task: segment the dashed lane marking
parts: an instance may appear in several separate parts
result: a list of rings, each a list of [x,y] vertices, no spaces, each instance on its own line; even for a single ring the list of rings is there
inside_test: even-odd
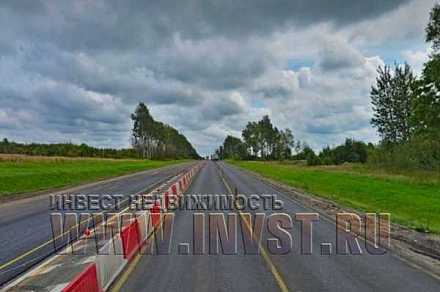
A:
[[[261,243],[257,241],[263,260],[264,260],[273,276],[277,285],[282,292],[288,292],[290,291],[280,272],[278,270],[274,263],[272,261],[269,255],[264,247]],[[244,222],[249,231],[252,233],[252,228],[249,223],[243,215],[243,214],[240,210],[236,210]],[[220,174],[222,181],[230,193],[232,194],[234,193],[232,189],[227,182],[222,174]]]

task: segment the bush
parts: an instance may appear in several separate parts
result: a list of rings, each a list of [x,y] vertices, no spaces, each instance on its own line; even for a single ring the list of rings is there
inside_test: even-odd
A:
[[[320,159],[310,147],[305,147],[302,153],[305,158],[307,162],[307,165],[312,166],[320,165],[322,164]]]
[[[395,144],[381,145],[375,150],[371,152],[369,161],[370,163],[384,167],[398,169],[436,170],[440,171],[440,135],[433,136],[419,135],[410,139],[407,143],[401,144]]]
[[[346,139],[344,144],[331,149],[330,147],[326,147],[320,152],[319,157],[323,164],[327,165],[331,165],[335,164],[337,165],[342,164],[346,162],[359,163],[366,163],[368,156],[368,147],[365,143],[351,139]]]
[[[307,164],[310,166],[315,166],[320,165],[322,164],[320,158],[317,156],[315,155],[311,155],[307,157]]]

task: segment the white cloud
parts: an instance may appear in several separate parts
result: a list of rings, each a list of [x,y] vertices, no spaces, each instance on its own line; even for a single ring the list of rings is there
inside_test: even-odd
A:
[[[367,46],[380,45],[391,45],[396,41],[410,41],[416,39],[419,41],[424,41],[424,31],[429,19],[429,12],[438,0],[412,0],[407,3],[402,5],[396,9],[382,15],[374,19],[367,19],[353,25],[345,27],[344,32],[350,41],[354,43]]]
[[[344,3],[343,9],[327,1],[303,4],[301,11],[292,8],[294,1],[282,5],[257,1],[239,13],[226,3],[216,5],[216,12],[201,3],[191,9],[183,9],[185,2],[163,1],[155,6],[143,1],[113,6],[105,1],[55,3],[29,6],[7,5],[0,12],[0,80],[0,135],[20,141],[58,142],[63,141],[84,142],[97,146],[128,147],[130,131],[130,114],[138,101],[145,101],[156,119],[169,123],[184,133],[202,154],[210,154],[228,134],[238,135],[248,121],[260,119],[264,114],[269,114],[279,128],[290,127],[296,136],[317,148],[330,144],[341,143],[347,136],[374,142],[378,138],[369,124],[371,113],[369,91],[376,75],[376,67],[384,63],[382,54],[394,44],[393,55],[401,55],[417,69],[427,57],[417,47],[424,43],[421,37],[433,0],[397,1],[352,2]]]
[[[413,69],[415,73],[419,75],[423,69],[423,65],[427,62],[429,58],[429,54],[428,50],[424,51],[420,51],[404,50],[401,54],[402,56],[408,63]]]

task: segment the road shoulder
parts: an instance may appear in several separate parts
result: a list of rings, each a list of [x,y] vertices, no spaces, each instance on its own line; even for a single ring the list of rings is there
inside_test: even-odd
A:
[[[403,260],[409,264],[426,272],[436,278],[440,280],[440,236],[432,234],[421,233],[404,227],[400,225],[391,223],[391,241],[392,251]],[[319,213],[331,221],[335,222],[335,214],[343,212],[358,213],[362,218],[362,214],[358,211],[350,208],[344,207],[336,203],[313,194],[311,194],[266,177],[252,171],[226,163],[228,166],[244,172],[254,177],[260,181],[267,184],[285,194],[298,203]]]

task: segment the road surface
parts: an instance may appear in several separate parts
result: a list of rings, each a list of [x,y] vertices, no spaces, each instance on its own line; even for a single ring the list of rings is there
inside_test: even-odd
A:
[[[53,253],[54,249],[53,245],[48,243],[52,237],[52,232],[50,226],[50,204],[49,194],[41,196],[0,204],[0,286],[48,256]],[[101,194],[117,194],[128,195],[137,193],[143,191],[156,184],[176,174],[189,166],[188,164],[180,165],[150,170],[127,176],[64,191],[62,193]]]
[[[320,255],[320,244],[324,242],[335,244],[335,227],[332,222],[321,219],[313,228],[313,255],[303,255],[299,253],[299,224],[294,223],[292,231],[293,239],[293,250],[287,255],[244,255],[242,239],[238,241],[238,255],[178,255],[178,244],[187,242],[191,245],[193,233],[193,211],[179,210],[175,215],[173,235],[170,254],[164,255],[139,256],[113,286],[114,290],[129,291],[301,291],[440,291],[440,284],[439,280],[408,264],[392,253],[384,255],[370,255],[366,253],[359,255]],[[230,193],[220,175],[219,167],[221,168],[230,185],[237,187],[240,193],[248,195],[253,194],[275,194],[284,201],[283,213],[292,214],[300,212],[313,212],[249,174],[221,162],[208,162],[195,178],[187,194],[226,194]],[[241,229],[238,223],[238,238],[240,239]],[[269,214],[276,211],[257,210]],[[205,212],[219,212],[217,209]]]

